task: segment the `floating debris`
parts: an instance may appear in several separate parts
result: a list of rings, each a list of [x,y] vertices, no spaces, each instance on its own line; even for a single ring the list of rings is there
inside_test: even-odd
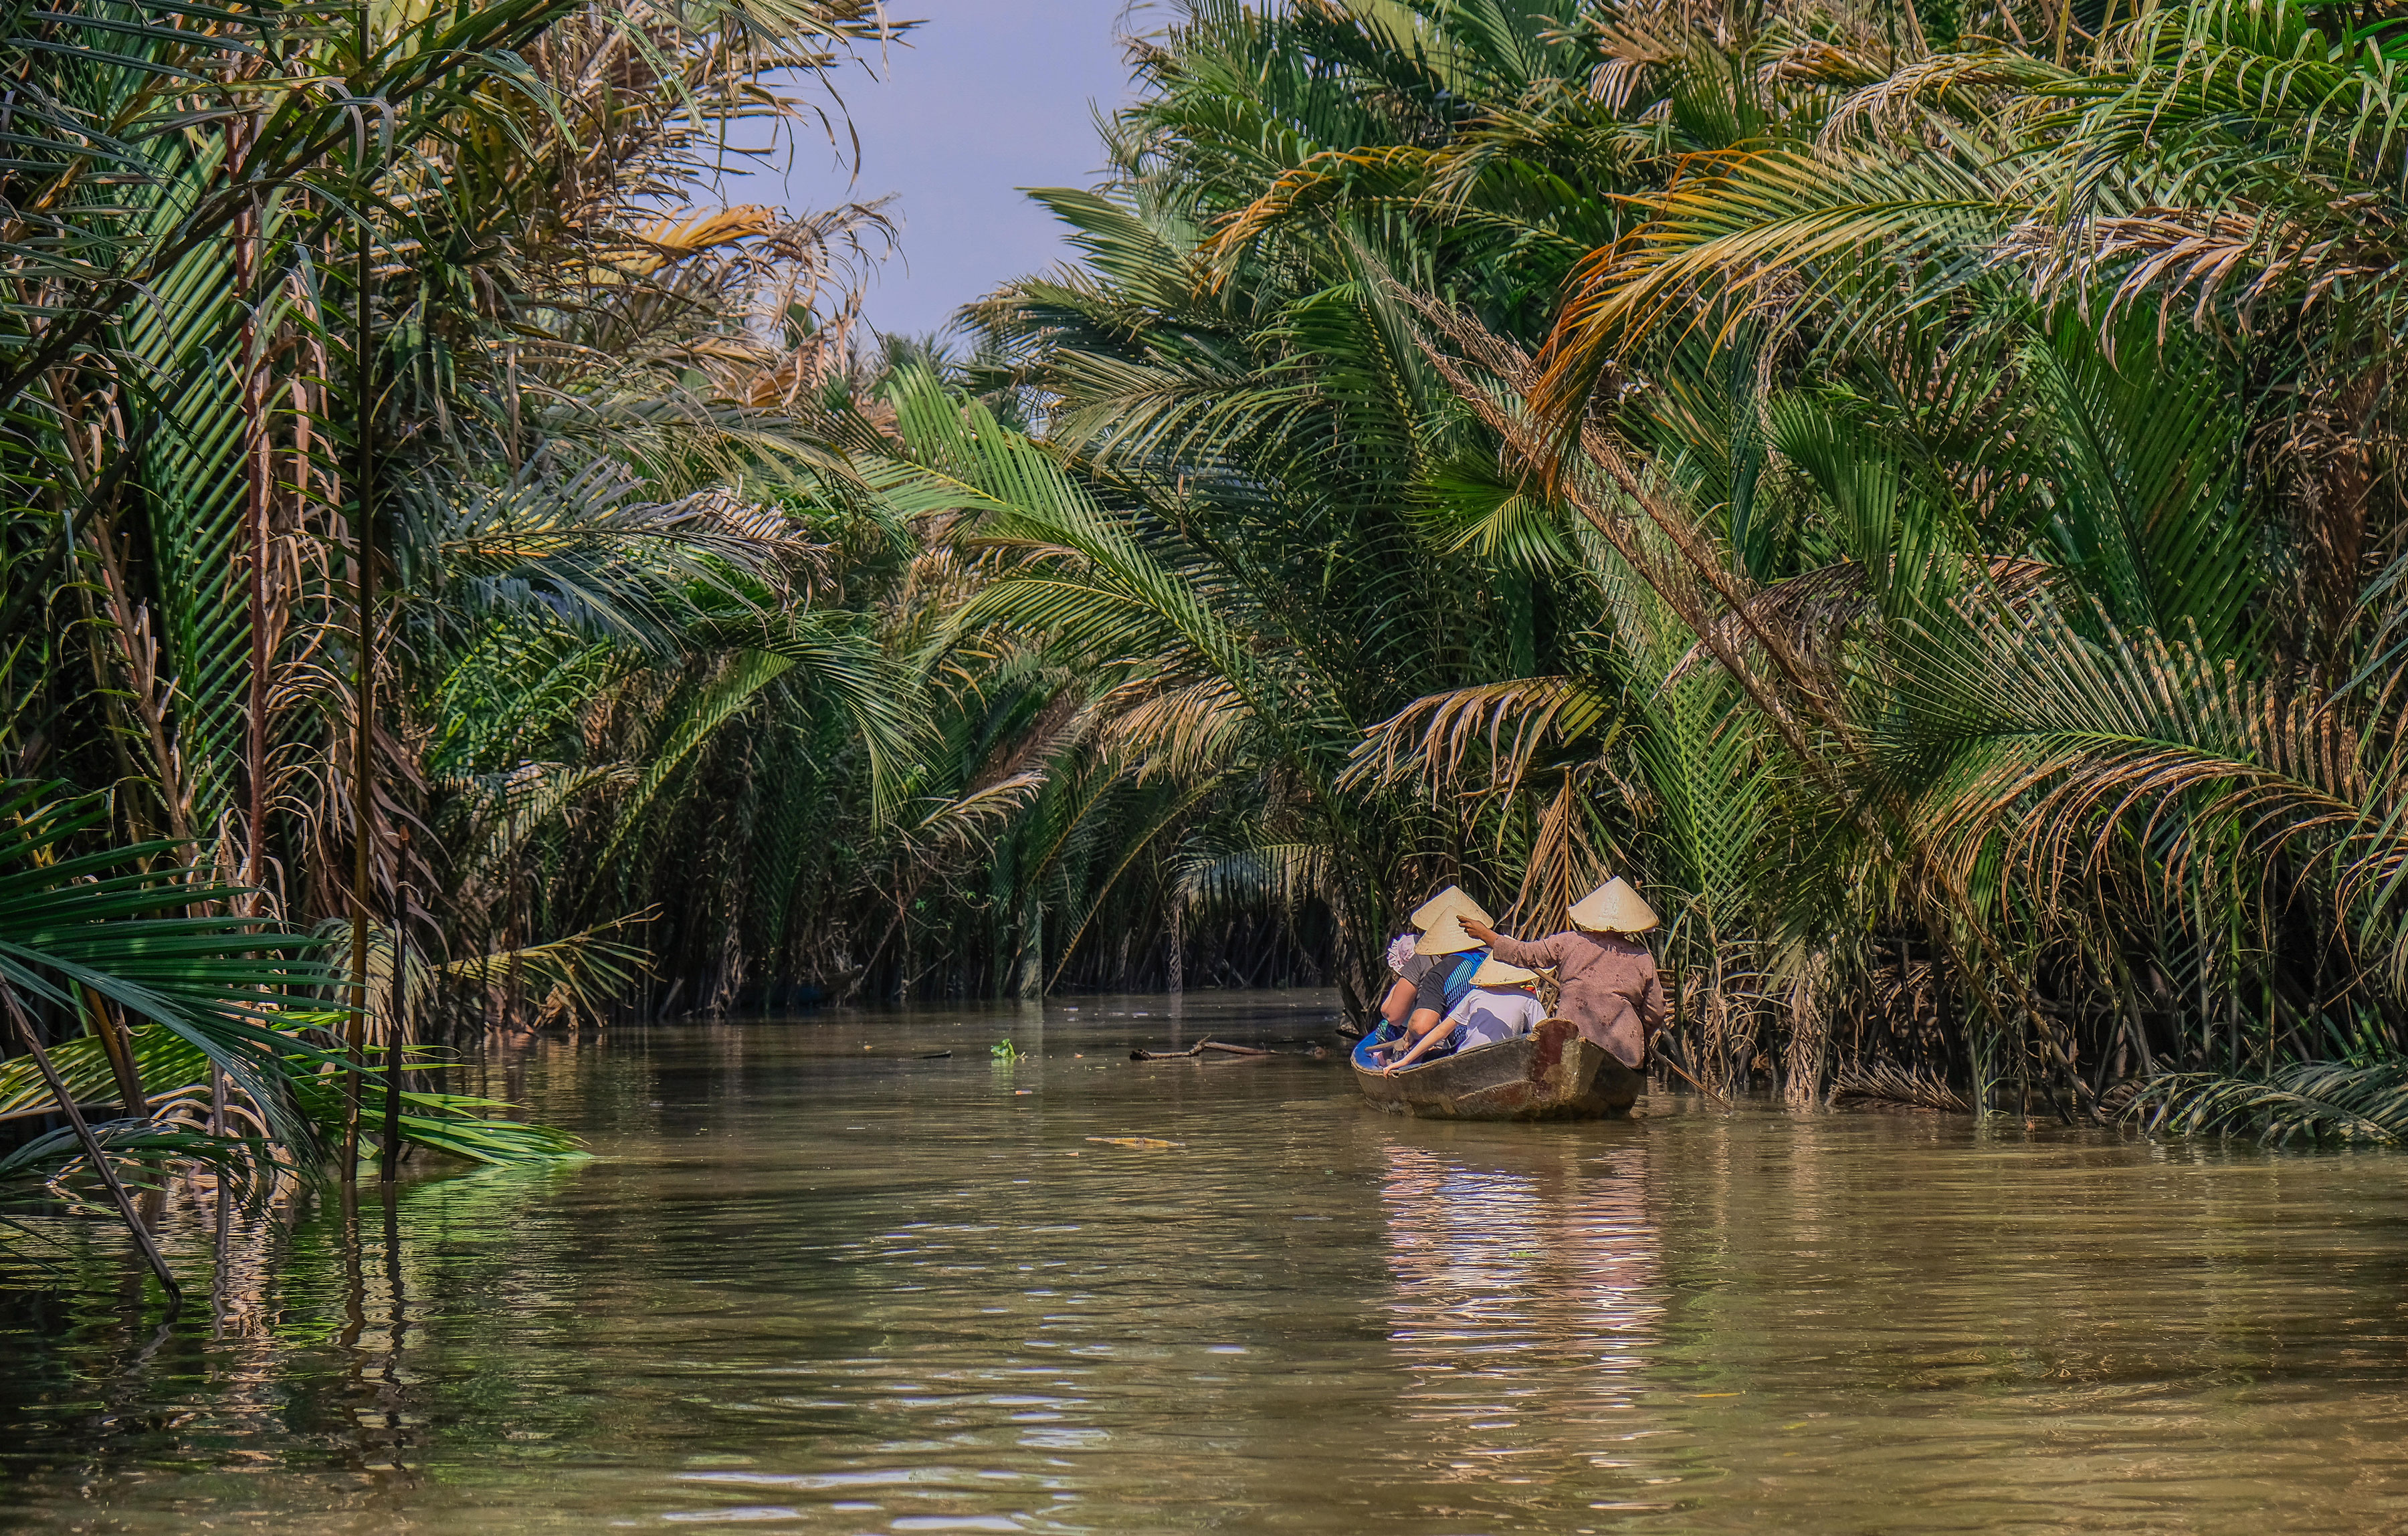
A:
[[[1240,1057],[1259,1058],[1271,1056],[1277,1053],[1256,1047],[1241,1046],[1207,1039],[1183,1051],[1150,1051],[1140,1048],[1131,1050],[1130,1060],[1167,1060],[1200,1058],[1208,1050]]]
[[[1170,1141],[1142,1137],[1111,1137],[1090,1136],[1083,1139],[1088,1142],[1133,1149],[1150,1150],[1182,1148],[1185,1144]]]

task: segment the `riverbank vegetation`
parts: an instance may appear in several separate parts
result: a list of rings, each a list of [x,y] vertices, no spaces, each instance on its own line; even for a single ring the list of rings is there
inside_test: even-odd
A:
[[[805,698],[873,760],[905,736],[858,616],[813,601],[841,537],[881,529],[870,493],[802,400],[849,360],[846,264],[882,236],[874,208],[795,219],[761,206],[711,207],[706,186],[737,146],[821,132],[820,71],[900,36],[875,5],[840,0],[681,8],[515,0],[502,5],[302,8],[104,4],[15,15],[0,40],[12,149],[0,169],[0,562],[8,573],[0,632],[7,841],[0,852],[0,1004],[13,1059],[0,1066],[0,1115],[21,1127],[85,1099],[79,1121],[13,1147],[0,1178],[37,1188],[104,1144],[258,1182],[380,1141],[391,1161],[406,1144],[494,1161],[554,1155],[566,1143],[437,1091],[408,1049],[474,1024],[566,1018],[625,988],[644,957],[624,935],[650,904],[651,868],[708,868],[673,846],[675,775],[747,704]],[[546,850],[574,835],[582,864]]]
[[[2401,213],[2397,24],[2344,8],[2243,3],[2145,8],[1590,6],[1561,21],[1498,3],[1203,7],[1140,54],[1144,99],[1117,120],[1111,184],[1047,196],[1081,235],[1082,268],[1010,286],[975,311],[1005,380],[1042,403],[1046,454],[1068,475],[986,522],[1002,567],[965,619],[1044,637],[1112,689],[1099,730],[1143,778],[1187,784],[1234,808],[1242,841],[1189,853],[1190,890],[1242,868],[1263,900],[1311,890],[1333,917],[1339,981],[1365,998],[1385,899],[1455,872],[1537,928],[1608,868],[1635,875],[1662,911],[1680,1013],[1665,1051],[1710,1085],[1775,1087],[1792,1102],[1929,1091],[2071,1118],[2115,1114],[2137,1085],[2179,1071],[2149,1102],[2187,1123],[2249,1123],[2259,1100],[2326,1128],[2391,1135],[2342,1085],[2396,1093],[2402,972],[2398,408],[2387,359],[2401,314],[2391,233]]]
[[[955,347],[868,338],[851,294],[885,233],[874,207],[799,218],[715,199],[723,143],[819,131],[818,72],[896,42],[898,23],[853,0],[744,0],[687,10],[522,0],[497,8],[250,13],[167,4],[27,13],[0,50],[20,83],[0,297],[7,859],[0,971],[35,1033],[123,1099],[122,1134],[258,1135],[311,1153],[360,1118],[309,1086],[399,1042],[791,1003],[1298,981],[1375,998],[1382,941],[1431,883],[1455,878],[1531,931],[1610,871],[1645,889],[1678,1004],[1661,1053],[1708,1087],[1990,1105],[2035,1115],[2391,1135],[2408,998],[2396,334],[2408,149],[2396,127],[2407,36],[2382,15],[2294,4],[1528,4],[1522,0],[1195,0],[1132,46],[1135,103],[1111,119],[1102,181],[1038,194],[1073,233],[1079,261],[979,299]],[[507,1131],[430,1098],[423,1118]]]

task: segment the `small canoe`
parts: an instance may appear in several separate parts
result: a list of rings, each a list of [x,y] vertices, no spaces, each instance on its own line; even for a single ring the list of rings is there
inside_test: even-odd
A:
[[[1365,1099],[1383,1110],[1424,1118],[1476,1120],[1525,1120],[1627,1116],[1642,1087],[1642,1076],[1585,1038],[1566,1019],[1546,1019],[1530,1034],[1417,1063],[1391,1076],[1381,1073],[1369,1037],[1356,1045],[1351,1060]]]

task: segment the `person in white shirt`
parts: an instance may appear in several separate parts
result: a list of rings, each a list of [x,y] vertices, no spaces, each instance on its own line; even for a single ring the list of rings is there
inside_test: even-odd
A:
[[[1491,959],[1484,961],[1471,979],[1471,988],[1442,1021],[1454,1029],[1432,1028],[1396,1061],[1383,1070],[1393,1074],[1444,1042],[1457,1051],[1509,1040],[1531,1031],[1546,1014],[1535,992],[1536,972]]]

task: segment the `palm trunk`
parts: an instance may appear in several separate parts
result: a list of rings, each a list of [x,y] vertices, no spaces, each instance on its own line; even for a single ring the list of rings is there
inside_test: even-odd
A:
[[[264,911],[269,751],[268,710],[273,648],[271,628],[273,453],[267,402],[267,367],[259,323],[260,212],[255,201],[241,216],[235,246],[236,280],[246,308],[239,344],[244,371],[241,394],[247,491],[245,520],[250,666],[244,770],[248,798],[248,820],[241,880],[252,889],[246,903],[254,917]]]
[[[1181,995],[1183,989],[1185,910],[1183,904],[1174,893],[1169,915],[1169,930],[1166,991],[1174,996]]]
[[[358,670],[353,780],[355,857],[351,895],[352,1011],[344,1031],[352,1068],[347,1081],[342,1176],[347,1187],[356,1180],[360,1113],[363,1030],[367,1000],[367,959],[370,884],[374,837],[373,742],[375,715],[375,486],[374,433],[376,415],[373,322],[371,296],[373,237],[363,195],[357,209],[354,347],[358,420],[357,461],[354,472],[357,508],[356,567]],[[358,19],[357,42],[360,71],[366,76],[369,45],[369,13],[364,0]],[[366,192],[366,143],[363,137],[357,180],[361,193]]]
[[[102,998],[88,986],[80,988],[89,1030],[100,1042],[117,1085],[125,1118],[148,1118],[147,1094],[122,1020],[115,1016]]]
[[[1018,926],[1018,951],[1015,957],[1014,992],[1021,1001],[1041,1000],[1044,988],[1042,902],[1034,888],[1023,890],[1021,917]]]

